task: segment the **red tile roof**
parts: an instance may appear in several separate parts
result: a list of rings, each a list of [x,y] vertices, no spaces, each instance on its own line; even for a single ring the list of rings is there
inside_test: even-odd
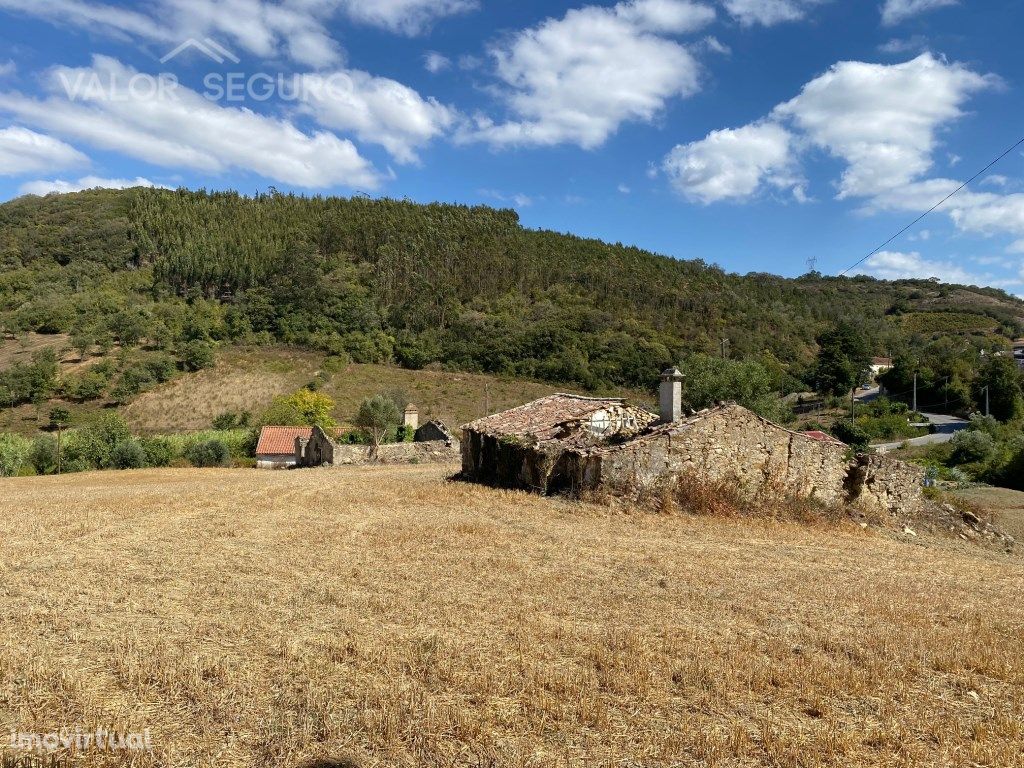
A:
[[[563,424],[582,419],[600,410],[625,405],[625,401],[617,398],[593,398],[559,393],[545,397],[518,407],[482,418],[463,426],[463,428],[486,434],[530,436],[540,439],[550,439]]]
[[[294,454],[295,450],[295,440],[299,437],[310,439],[312,435],[312,427],[299,427],[265,426],[261,431],[256,452],[256,456],[267,455]]]
[[[841,441],[821,431],[813,430],[809,431],[802,432],[804,436],[817,441],[824,442],[829,442],[844,445]]]

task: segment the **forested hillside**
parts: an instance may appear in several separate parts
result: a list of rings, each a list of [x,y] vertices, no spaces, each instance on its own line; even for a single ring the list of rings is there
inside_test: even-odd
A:
[[[940,337],[962,337],[995,348],[1024,333],[1024,304],[999,290],[938,285],[927,281],[884,282],[868,278],[841,279],[812,274],[793,281],[768,274],[732,275],[698,260],[674,260],[631,247],[522,228],[513,210],[353,198],[307,198],[273,193],[249,199],[238,194],[136,189],[21,198],[0,206],[0,320],[7,332],[69,333],[76,348],[140,347],[200,367],[211,344],[278,342],[307,346],[363,363],[394,361],[413,369],[435,364],[454,369],[505,374],[598,387],[652,385],[660,368],[691,352],[719,353],[724,338],[733,357],[759,359],[777,378],[780,388],[799,389],[810,372],[818,335],[838,319],[855,322],[878,354],[898,355]],[[677,253],[691,255],[684,239]]]

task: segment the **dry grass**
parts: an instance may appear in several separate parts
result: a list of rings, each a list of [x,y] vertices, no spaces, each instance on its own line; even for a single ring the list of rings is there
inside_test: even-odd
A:
[[[611,513],[607,508],[443,482],[439,467],[406,467],[267,473],[241,470],[174,470],[6,480],[0,505],[0,596],[5,633],[0,648],[0,733],[76,727],[150,728],[156,751],[131,757],[86,755],[73,765],[288,767],[321,755],[351,758],[361,766],[1021,766],[1024,741],[1024,603],[1024,561],[967,546],[906,544],[855,529],[668,515]]]
[[[214,417],[227,411],[248,410],[257,415],[268,407],[275,396],[291,392],[312,382],[324,362],[324,355],[280,347],[247,349],[227,348],[219,355],[217,365],[212,369],[181,377],[138,398],[125,409],[125,416],[137,430],[145,432],[168,432],[208,428]],[[566,388],[553,385],[491,376],[435,371],[413,371],[391,366],[353,364],[330,376],[321,389],[336,400],[336,416],[343,424],[355,414],[361,401],[382,391],[401,390],[419,407],[421,422],[437,417],[453,428],[484,415],[488,399],[493,413]],[[624,393],[636,400],[637,393]]]
[[[954,491],[955,495],[979,507],[989,513],[995,523],[1008,533],[1024,543],[1024,493],[1008,489],[986,486]]]

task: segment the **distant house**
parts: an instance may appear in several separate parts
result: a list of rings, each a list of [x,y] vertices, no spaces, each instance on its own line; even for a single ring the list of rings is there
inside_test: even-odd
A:
[[[872,377],[874,379],[893,368],[893,362],[891,358],[885,357],[873,357],[870,366]]]
[[[264,426],[261,431],[256,452],[257,467],[263,469],[282,469],[296,466],[296,439],[302,439],[308,442],[312,435],[313,427]]]

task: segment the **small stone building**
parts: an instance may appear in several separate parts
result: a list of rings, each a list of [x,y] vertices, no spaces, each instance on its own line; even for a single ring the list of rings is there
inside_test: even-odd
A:
[[[265,426],[261,430],[256,451],[256,462],[257,468],[266,469],[285,469],[295,466],[296,462],[295,448],[296,440],[301,438],[308,441],[312,433],[312,427]]]
[[[370,464],[456,463],[460,455],[459,443],[449,435],[441,439],[418,439],[413,442],[406,442],[383,444],[374,451],[373,446],[340,443],[318,427],[314,427],[308,439],[299,438],[295,440],[293,458],[296,465],[302,467],[344,466]]]
[[[767,487],[792,496],[817,499],[827,504],[864,500],[871,507],[908,510],[920,502],[923,474],[917,467],[873,456],[852,458],[845,444],[787,430],[736,404],[726,404],[690,415],[682,416],[680,371],[671,369],[663,374],[660,396],[660,416],[618,400],[558,394],[464,425],[462,444],[463,477],[498,487],[527,489],[542,493],[568,492],[573,494],[599,489],[625,494],[690,472],[713,481],[735,482],[743,492],[751,495]]]
[[[544,493],[562,490],[564,485],[571,482],[564,463],[571,448],[583,449],[633,437],[657,420],[657,416],[645,409],[628,405],[623,399],[595,398],[564,394],[554,394],[504,412],[486,417],[463,426],[462,449],[463,476],[468,479],[500,487],[529,489]]]

